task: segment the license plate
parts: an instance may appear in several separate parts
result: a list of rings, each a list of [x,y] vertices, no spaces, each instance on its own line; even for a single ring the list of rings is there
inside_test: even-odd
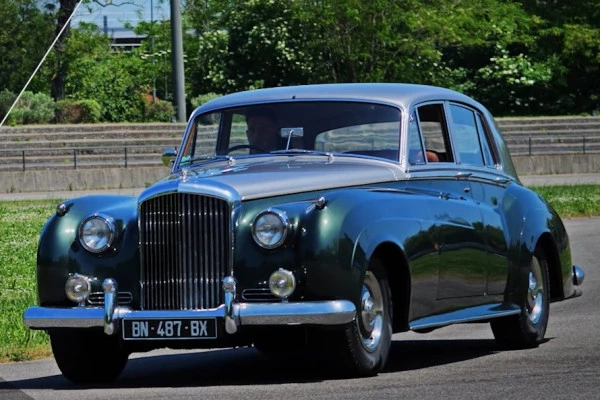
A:
[[[162,319],[123,319],[123,339],[128,340],[159,340],[188,339],[215,339],[217,336],[217,327],[216,318],[170,319],[160,318]]]

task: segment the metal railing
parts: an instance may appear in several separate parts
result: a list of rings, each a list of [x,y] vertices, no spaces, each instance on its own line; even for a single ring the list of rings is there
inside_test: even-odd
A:
[[[57,168],[72,169],[106,167],[119,167],[126,168],[144,166],[162,166],[161,155],[164,149],[159,149],[155,146],[100,146],[96,147],[56,148],[14,149],[0,149],[0,170],[28,170]]]
[[[512,155],[526,155],[530,156],[539,155],[585,154],[594,153],[600,153],[600,135],[588,136],[584,135],[580,136],[573,135],[565,136],[543,136],[531,135],[529,136],[505,136],[506,143]]]
[[[0,149],[0,171],[29,170],[56,168],[70,169],[110,167],[128,168],[146,166],[162,166],[161,158],[164,148],[159,148],[155,145],[133,145],[129,146],[100,146],[64,148],[58,147],[22,149]],[[556,155],[575,154],[589,154],[600,153],[600,135],[581,136],[571,135],[560,136],[540,135],[507,135],[505,140],[510,152],[514,156]]]

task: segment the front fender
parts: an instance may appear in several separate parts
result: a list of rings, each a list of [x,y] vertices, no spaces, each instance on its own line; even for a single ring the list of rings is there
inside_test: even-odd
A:
[[[65,282],[69,274],[77,273],[92,277],[92,291],[102,292],[101,286],[102,280],[107,277],[115,278],[121,284],[121,289],[131,291],[135,289],[137,278],[137,268],[139,264],[138,251],[137,200],[134,196],[103,196],[88,196],[65,201],[66,211],[65,215],[55,214],[50,217],[41,231],[37,254],[37,280],[39,304],[45,306],[70,306],[74,305],[66,297],[64,289]],[[81,245],[78,238],[78,231],[82,220],[96,213],[101,213],[114,218],[117,232],[111,248],[100,254],[93,254],[85,250]]]
[[[437,274],[436,263],[421,263],[426,259],[432,262],[430,255],[435,254],[431,241],[431,227],[435,225],[431,215],[428,196],[400,191],[383,191],[364,189],[349,189],[326,195],[327,205],[324,209],[315,213],[313,247],[317,249],[314,262],[310,271],[312,277],[318,279],[311,279],[320,290],[324,292],[333,285],[337,298],[351,300],[358,304],[363,279],[370,260],[381,244],[390,244],[398,248],[399,254],[404,253],[411,267],[416,267],[415,273]],[[403,260],[384,260],[387,264],[400,269],[404,264]],[[430,267],[421,269],[425,264]],[[333,284],[331,277],[336,277]]]

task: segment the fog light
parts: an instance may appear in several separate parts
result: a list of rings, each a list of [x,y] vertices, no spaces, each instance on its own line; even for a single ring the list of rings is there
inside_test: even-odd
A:
[[[271,274],[269,281],[269,287],[272,293],[276,296],[280,298],[284,299],[290,296],[294,291],[296,287],[296,280],[292,272],[284,269],[279,269]]]
[[[90,294],[91,290],[90,278],[82,275],[76,274],[72,274],[67,280],[65,286],[65,291],[68,298],[72,301],[78,304],[85,302],[88,298]]]

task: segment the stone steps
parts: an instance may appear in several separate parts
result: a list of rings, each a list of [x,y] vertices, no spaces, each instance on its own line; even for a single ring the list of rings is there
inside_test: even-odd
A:
[[[0,128],[0,170],[26,168],[73,168],[115,166],[160,166],[160,156],[167,147],[177,148],[185,130],[185,123],[153,123],[151,124],[88,124],[66,125],[41,125]],[[498,118],[496,122],[504,136],[510,151],[514,155],[575,154],[600,152],[600,117],[537,117],[535,118]],[[207,139],[205,145],[212,146],[212,141]]]

